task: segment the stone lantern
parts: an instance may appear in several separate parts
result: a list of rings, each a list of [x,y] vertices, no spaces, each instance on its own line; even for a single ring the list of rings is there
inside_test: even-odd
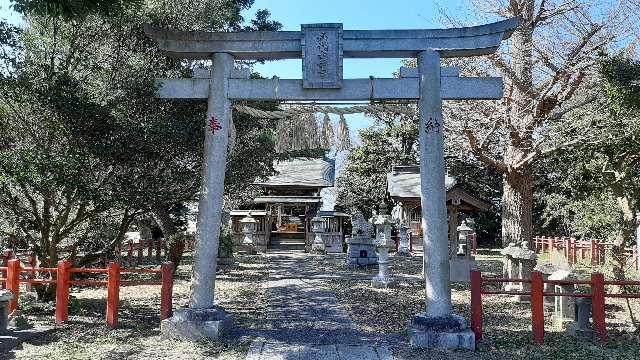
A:
[[[458,236],[458,240],[454,255],[457,257],[463,257],[470,258],[470,248],[469,237],[475,230],[469,227],[466,221],[463,221],[461,225],[457,227]]]
[[[242,244],[247,248],[249,252],[253,253],[255,252],[254,247],[253,236],[256,229],[256,220],[251,216],[251,212],[249,214],[240,220],[242,228],[242,233],[244,234],[244,238]]]
[[[531,279],[531,274],[536,264],[537,257],[535,252],[529,249],[527,242],[522,242],[519,246],[514,243],[510,243],[508,247],[504,248],[501,252],[503,256],[503,277],[514,279]],[[527,282],[509,282],[504,285],[504,291],[513,291],[530,292],[531,288],[531,284]],[[517,302],[530,302],[531,295],[516,295]]]
[[[372,280],[372,286],[378,288],[387,288],[394,282],[389,272],[389,257],[388,252],[390,247],[393,246],[393,242],[391,238],[391,229],[392,223],[390,217],[386,211],[386,207],[383,203],[380,207],[380,215],[377,216],[374,222],[376,229],[376,241],[375,245],[378,253],[378,274]]]
[[[320,253],[325,254],[325,247],[324,243],[322,239],[322,234],[324,231],[324,220],[317,213],[316,216],[311,219],[311,223],[312,231],[315,234],[314,239],[312,246],[312,252],[316,253]]]
[[[470,246],[470,236],[474,231],[465,220],[461,225],[457,227],[458,237],[456,244],[450,244],[450,281],[455,282],[470,282],[470,271],[477,268],[474,257],[471,255]]]
[[[399,242],[398,251],[397,255],[404,256],[410,256],[410,237],[408,232],[409,227],[406,223],[402,222],[399,225]]]

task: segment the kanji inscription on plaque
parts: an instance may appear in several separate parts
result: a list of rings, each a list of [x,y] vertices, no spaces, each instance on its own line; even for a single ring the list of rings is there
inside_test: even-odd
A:
[[[343,37],[342,24],[302,24],[302,53],[303,75],[303,88],[340,88],[342,85],[343,73]]]

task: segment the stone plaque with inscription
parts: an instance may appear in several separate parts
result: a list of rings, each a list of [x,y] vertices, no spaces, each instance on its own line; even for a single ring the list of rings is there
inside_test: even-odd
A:
[[[302,34],[302,40],[303,88],[341,88],[343,76],[343,33],[342,24],[301,24]]]

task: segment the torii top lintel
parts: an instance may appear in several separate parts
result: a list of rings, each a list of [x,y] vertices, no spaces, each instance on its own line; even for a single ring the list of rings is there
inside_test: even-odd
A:
[[[160,49],[172,57],[192,59],[209,59],[214,52],[230,53],[237,59],[282,59],[303,57],[304,35],[305,27],[310,28],[316,27],[339,28],[342,55],[346,58],[393,58],[416,57],[419,52],[426,50],[437,50],[441,57],[463,57],[485,55],[495,52],[502,40],[508,38],[519,24],[518,17],[505,20],[480,26],[444,29],[382,30],[342,30],[342,24],[315,24],[302,26],[303,31],[251,32],[190,32],[176,31],[145,25],[145,33],[157,42]]]

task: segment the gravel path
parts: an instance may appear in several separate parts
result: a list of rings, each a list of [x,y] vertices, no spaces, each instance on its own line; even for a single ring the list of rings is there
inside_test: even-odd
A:
[[[235,332],[239,336],[250,336],[256,338],[247,359],[277,358],[290,359],[306,359],[321,358],[332,359],[353,358],[353,355],[346,357],[339,354],[363,354],[362,359],[383,359],[377,354],[388,354],[387,345],[403,340],[398,337],[360,331],[346,312],[339,307],[335,293],[324,286],[328,278],[335,278],[335,274],[327,274],[324,269],[319,268],[310,261],[305,254],[268,254],[267,309],[263,329],[240,329]]]

